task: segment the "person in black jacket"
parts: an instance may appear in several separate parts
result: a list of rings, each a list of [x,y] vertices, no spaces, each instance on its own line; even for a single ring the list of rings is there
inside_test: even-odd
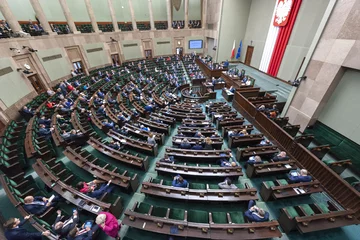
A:
[[[48,201],[50,200],[46,198],[41,196],[34,196],[36,197],[30,196],[28,196],[24,198],[24,208],[28,213],[36,215],[41,215],[46,212],[49,208],[54,206],[57,202],[61,201],[61,199],[59,196],[55,196],[51,202]]]
[[[38,232],[33,233],[29,231],[22,227],[30,217],[31,216],[26,216],[23,221],[19,221],[21,220],[17,218],[12,218],[8,219],[4,225],[6,229],[5,233],[5,237],[9,240],[41,240],[43,235],[44,236],[50,236],[50,231]]]
[[[92,221],[86,221],[82,226],[81,228],[74,227],[69,233],[67,239],[68,240],[92,240],[92,237],[95,232],[99,229],[99,226]]]
[[[61,237],[66,237],[73,228],[76,227],[76,226],[79,221],[78,213],[77,210],[74,209],[73,211],[73,215],[64,221],[61,221],[63,216],[61,216],[61,211],[59,210],[57,210],[57,217],[52,227],[55,232]]]

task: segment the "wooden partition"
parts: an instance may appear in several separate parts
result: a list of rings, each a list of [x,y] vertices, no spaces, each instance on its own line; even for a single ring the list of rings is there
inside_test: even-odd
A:
[[[252,117],[254,118],[257,112],[257,111],[254,105],[251,103],[244,97],[238,92],[235,93],[234,102],[236,102],[232,105],[238,110],[238,107],[242,108],[245,111]]]
[[[356,218],[360,220],[360,193],[355,190],[351,185],[344,180],[324,163],[320,160],[305,147],[295,141],[293,137],[286,133],[283,129],[261,112],[257,111],[254,105],[252,104],[237,91],[233,102],[233,106],[242,113],[246,112],[251,117],[247,119],[262,131],[267,136],[274,140],[277,145],[285,150],[291,158],[297,161],[298,165],[308,170],[314,177],[320,181],[328,194],[345,208],[354,210]]]

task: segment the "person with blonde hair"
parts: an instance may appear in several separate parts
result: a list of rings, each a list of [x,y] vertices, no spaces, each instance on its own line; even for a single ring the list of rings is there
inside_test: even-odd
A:
[[[204,150],[212,150],[213,149],[212,144],[213,143],[211,139],[208,137],[205,138]]]
[[[105,233],[105,234],[118,240],[120,240],[119,234],[118,233],[121,227],[121,225],[119,225],[118,221],[115,216],[108,212],[100,212],[96,218],[95,222]]]

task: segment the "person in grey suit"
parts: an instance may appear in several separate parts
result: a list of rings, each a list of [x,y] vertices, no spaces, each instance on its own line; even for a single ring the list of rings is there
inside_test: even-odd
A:
[[[79,218],[78,213],[76,209],[73,210],[73,215],[67,219],[65,220],[64,220],[60,210],[57,210],[57,217],[52,227],[54,231],[55,232],[61,237],[66,237],[72,229],[76,227],[77,223],[79,222]]]

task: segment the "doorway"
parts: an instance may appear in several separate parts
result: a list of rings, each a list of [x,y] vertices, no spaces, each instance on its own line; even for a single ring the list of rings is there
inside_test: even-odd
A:
[[[152,50],[145,50],[145,58],[148,59],[152,59]]]
[[[111,54],[112,64],[117,66],[120,65],[119,55],[117,54]]]
[[[182,56],[183,52],[183,48],[181,47],[177,47],[176,50],[176,54],[180,56]]]
[[[250,65],[251,63],[251,61],[253,53],[254,47],[252,46],[248,46],[247,49],[245,60],[245,65]]]
[[[83,65],[81,61],[75,61],[77,62],[73,62],[73,65],[75,72],[82,73],[84,73],[83,69]]]
[[[40,94],[44,92],[45,92],[45,88],[40,79],[39,75],[37,74],[32,74],[34,75],[28,76],[27,77],[38,94]]]

